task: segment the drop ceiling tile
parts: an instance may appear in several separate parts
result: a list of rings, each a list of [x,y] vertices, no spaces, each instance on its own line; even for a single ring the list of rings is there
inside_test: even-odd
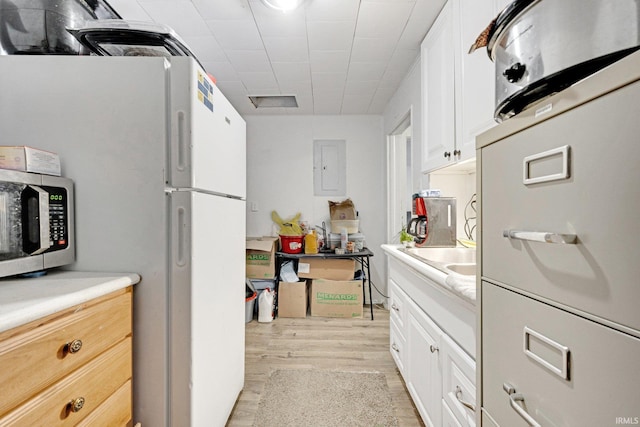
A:
[[[309,62],[309,56],[306,37],[263,37],[264,43],[270,61],[275,62]]]
[[[379,87],[375,92],[367,113],[370,114],[382,114],[392,97],[396,93],[396,88],[389,88]]]
[[[311,75],[309,64],[308,62],[272,62],[273,70],[281,88],[286,84],[290,82],[298,83],[302,81],[310,85]]]
[[[447,0],[417,0],[414,8],[401,36],[398,44],[398,48],[411,49],[418,49],[428,30],[432,25]]]
[[[347,80],[344,91],[345,95],[360,95],[367,96],[367,94],[374,94],[379,84],[379,80],[366,81],[360,80]]]
[[[272,70],[267,56],[264,50],[226,50],[227,57],[236,71],[241,72],[261,71],[264,72]]]
[[[368,96],[360,95],[351,95],[345,94],[342,102],[341,113],[344,114],[361,114],[365,111],[368,111],[369,106],[374,93],[370,93]]]
[[[314,114],[338,114],[340,110],[342,103],[342,92],[334,92],[326,91],[319,93],[314,92]]]
[[[358,18],[358,25],[356,31],[356,37],[369,37],[373,38],[380,37],[386,37],[393,40],[398,40],[410,16],[414,3],[410,2],[363,2],[360,7],[360,12]]]
[[[116,10],[116,11],[123,19],[128,20],[149,21],[153,21],[149,14],[144,10],[140,4],[135,1],[127,0],[109,0],[109,5]]]
[[[351,54],[351,61],[365,62],[388,61],[394,52],[397,41],[389,38],[370,38],[356,37],[353,42],[353,46]]]
[[[352,40],[355,29],[355,21],[312,21],[307,23],[307,27],[309,42],[309,50],[350,50],[352,45]]]
[[[208,20],[244,20],[253,19],[251,10],[247,0],[236,0],[232,1],[226,0],[192,0],[195,6],[205,21]]]
[[[240,50],[244,50],[263,49],[263,43],[253,20],[211,20],[206,22],[211,31],[220,45],[223,49]]]
[[[344,89],[346,80],[346,73],[322,73],[312,72],[312,85],[314,93],[314,97],[318,92],[341,92],[341,94]]]
[[[218,81],[240,81],[240,77],[231,64],[227,61],[217,62],[219,61],[202,61],[202,65],[206,68],[207,72],[214,76]]]
[[[419,50],[403,49],[397,49],[389,63],[387,69],[386,69],[381,81],[381,85],[385,87],[395,87],[406,75],[411,68],[419,59]]]
[[[164,24],[170,26],[180,37],[205,36],[212,35],[209,29],[191,1],[187,0],[177,0],[169,1],[163,0],[161,1],[140,1],[138,2],[153,20],[154,22]]]
[[[248,91],[252,95],[262,95],[279,94],[279,88],[276,80],[272,72],[255,72],[238,72],[238,74]]]
[[[263,37],[272,36],[278,37],[291,36],[306,36],[306,29],[304,9],[300,9],[287,13],[278,12],[267,8],[260,3],[252,3],[252,9],[254,13],[254,18],[260,33]]]
[[[340,20],[355,21],[357,16],[360,2],[359,0],[311,0],[305,5],[306,13],[306,21],[336,21]]]
[[[187,37],[183,39],[185,42],[201,63],[212,61],[227,61],[226,55],[214,37],[212,35],[208,36]]]
[[[365,80],[363,81],[372,80],[380,80],[385,72],[387,66],[387,62],[354,62],[352,61],[349,66],[347,80]]]
[[[346,50],[330,51],[332,50],[313,50],[309,51],[311,68],[315,72],[335,72],[346,73],[348,69],[350,52]]]

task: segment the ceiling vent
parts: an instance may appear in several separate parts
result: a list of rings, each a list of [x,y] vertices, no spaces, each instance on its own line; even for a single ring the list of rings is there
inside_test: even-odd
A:
[[[294,95],[273,95],[271,96],[248,96],[253,105],[257,108],[298,108],[298,104]]]

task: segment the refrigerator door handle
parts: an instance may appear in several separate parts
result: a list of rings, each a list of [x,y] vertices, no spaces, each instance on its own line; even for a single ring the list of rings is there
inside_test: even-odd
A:
[[[181,111],[177,113],[178,134],[177,163],[176,168],[180,171],[184,171],[187,166],[187,144],[189,140],[188,134],[188,130],[186,127],[185,113]]]
[[[187,226],[186,219],[186,212],[185,207],[181,206],[177,208],[177,250],[177,257],[176,262],[178,266],[182,267],[186,265],[186,261],[187,235],[186,230]]]

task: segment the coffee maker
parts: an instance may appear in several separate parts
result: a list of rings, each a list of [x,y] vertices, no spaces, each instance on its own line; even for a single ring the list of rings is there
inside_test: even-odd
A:
[[[412,197],[412,215],[407,227],[407,233],[414,236],[417,246],[441,247],[449,247],[456,246],[456,198],[452,197],[423,197],[415,193]]]

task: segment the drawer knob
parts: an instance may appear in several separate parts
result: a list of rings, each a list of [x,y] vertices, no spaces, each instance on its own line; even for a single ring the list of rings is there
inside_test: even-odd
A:
[[[454,156],[460,156],[461,154],[461,150],[454,150],[453,153]]]
[[[66,344],[66,349],[68,353],[74,354],[80,351],[82,347],[83,344],[81,340],[77,339],[74,340]]]
[[[445,158],[449,159],[451,156],[451,152],[447,152],[449,151],[443,153],[444,158]]]
[[[85,403],[85,401],[84,397],[79,397],[70,401],[67,406],[71,412],[79,412],[83,407]]]
[[[398,307],[394,302],[392,305],[392,309],[393,309],[398,312],[400,311]]]
[[[431,353],[434,353],[440,350],[439,349],[437,346],[431,345],[430,344],[430,349]]]
[[[395,352],[399,353],[400,351],[400,350],[396,344],[394,342],[391,347]]]

